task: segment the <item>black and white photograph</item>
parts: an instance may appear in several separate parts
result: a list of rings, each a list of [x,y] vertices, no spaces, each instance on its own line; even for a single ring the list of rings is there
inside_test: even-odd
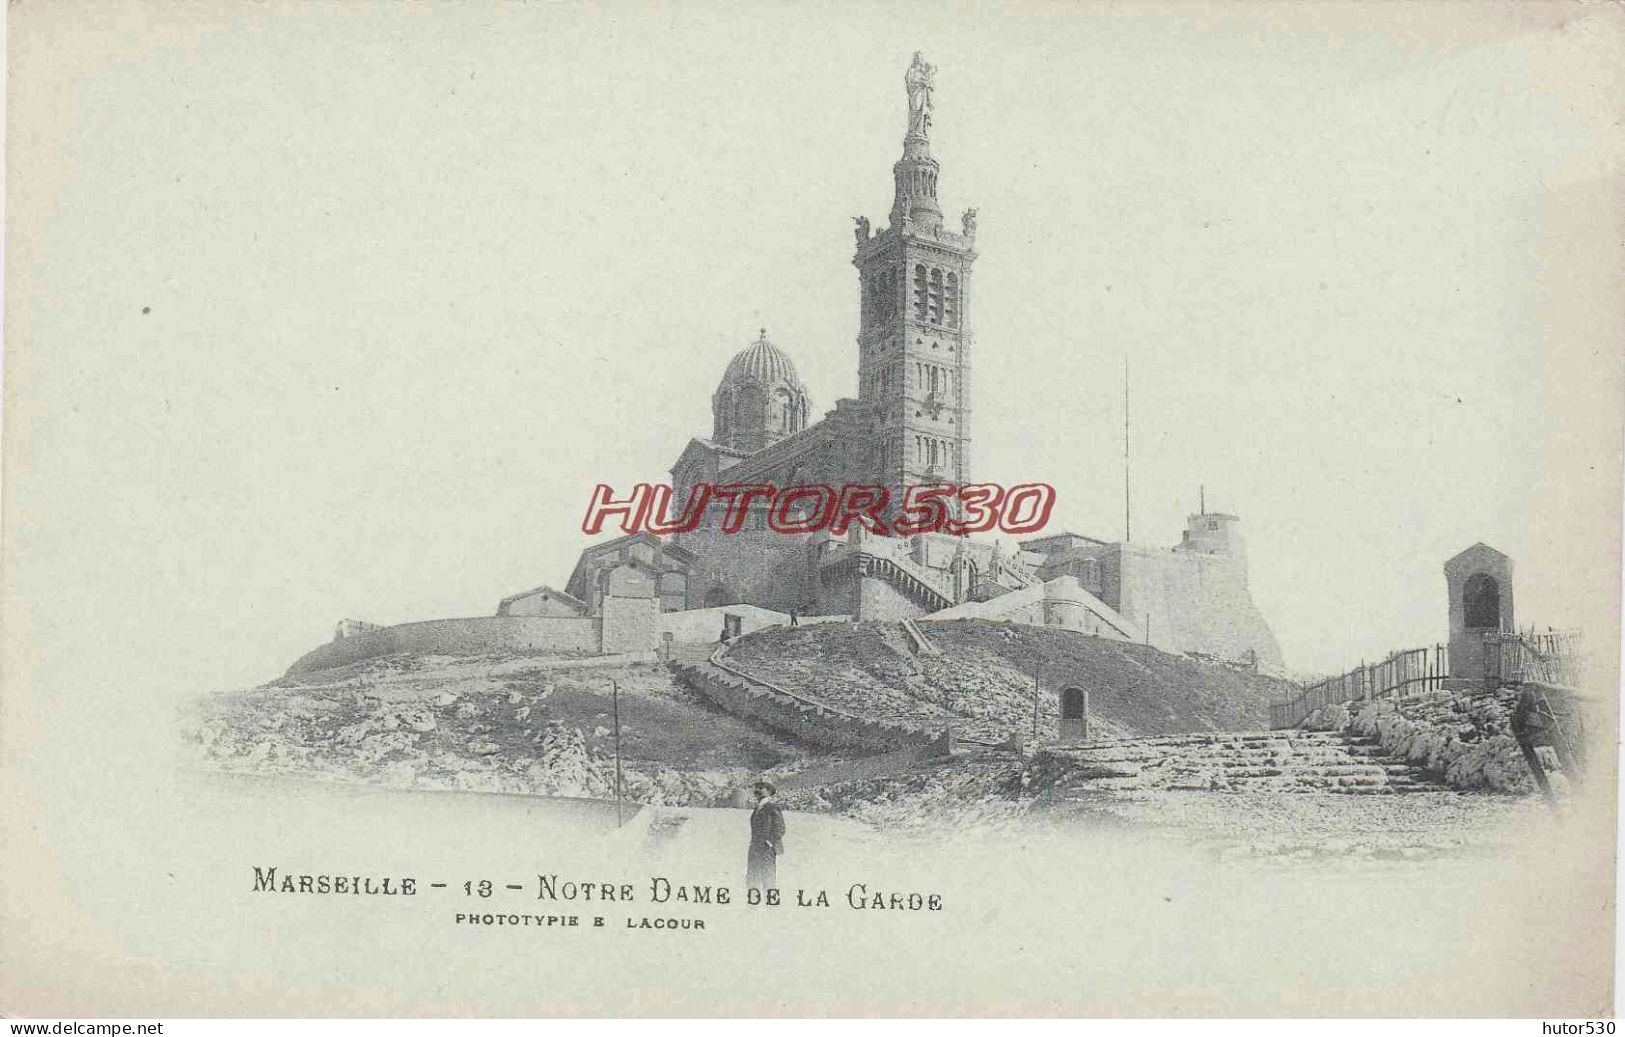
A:
[[[1010,5],[18,2],[8,8],[3,555],[0,560],[0,1014],[18,1018],[1001,1017],[1600,1019],[1613,1016],[1625,322],[1625,8],[1584,2]]]

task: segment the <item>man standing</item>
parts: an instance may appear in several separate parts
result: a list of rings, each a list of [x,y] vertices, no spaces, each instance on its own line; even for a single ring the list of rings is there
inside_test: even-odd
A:
[[[782,852],[785,827],[781,806],[775,801],[776,787],[768,781],[760,780],[753,787],[756,804],[750,818],[751,834],[747,862],[747,884],[750,888],[767,889],[776,884],[776,859]]]

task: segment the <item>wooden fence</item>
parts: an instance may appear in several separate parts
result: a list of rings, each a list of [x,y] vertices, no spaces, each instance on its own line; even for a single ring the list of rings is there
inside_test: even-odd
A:
[[[1417,692],[1438,690],[1450,672],[1448,650],[1443,644],[1400,651],[1375,664],[1362,664],[1349,672],[1306,687],[1294,700],[1269,706],[1272,729],[1296,727],[1315,710],[1334,705],[1387,697],[1401,698]],[[1550,631],[1538,634],[1532,629],[1524,632],[1485,633],[1483,655],[1486,686],[1514,685],[1529,681],[1562,688],[1577,688],[1581,682],[1581,640],[1578,631]]]
[[[1526,681],[1573,689],[1582,685],[1581,640],[1578,631],[1552,631],[1537,633],[1532,630],[1526,632],[1494,633],[1484,635],[1484,659],[1486,679],[1499,684],[1520,684]]]
[[[1400,697],[1420,691],[1438,689],[1449,672],[1447,648],[1440,643],[1433,646],[1396,651],[1380,662],[1372,664],[1363,663],[1347,673],[1307,686],[1295,699],[1270,706],[1270,724],[1273,729],[1296,727],[1315,710],[1334,705],[1386,697]]]

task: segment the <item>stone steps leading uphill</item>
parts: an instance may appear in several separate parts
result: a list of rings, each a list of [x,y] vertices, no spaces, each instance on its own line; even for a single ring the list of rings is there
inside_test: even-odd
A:
[[[1102,792],[1181,790],[1236,792],[1327,793],[1363,795],[1453,791],[1418,768],[1385,753],[1375,742],[1337,732],[1296,731],[1220,733],[1135,738],[1048,747],[1035,765],[1051,772],[1053,794],[1058,798],[1079,798]]]

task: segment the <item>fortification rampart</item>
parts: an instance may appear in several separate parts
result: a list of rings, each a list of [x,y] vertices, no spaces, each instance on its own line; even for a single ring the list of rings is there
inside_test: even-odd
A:
[[[783,534],[765,530],[745,530],[728,535],[711,528],[678,535],[675,542],[704,561],[689,576],[687,605],[693,609],[745,601],[773,611],[807,611],[816,586],[808,561],[811,536]]]
[[[1200,551],[1119,544],[1101,556],[1103,598],[1119,601],[1117,612],[1140,629],[1149,629],[1149,642],[1167,651],[1205,653],[1224,659],[1242,659],[1251,651],[1262,669],[1278,671],[1282,665],[1281,651],[1269,626],[1249,595],[1245,559]]]
[[[1081,587],[1073,576],[1062,576],[1037,585],[1023,588],[983,601],[966,602],[923,617],[928,621],[981,618],[1060,627],[1117,640],[1139,640],[1143,633],[1116,611]]]

